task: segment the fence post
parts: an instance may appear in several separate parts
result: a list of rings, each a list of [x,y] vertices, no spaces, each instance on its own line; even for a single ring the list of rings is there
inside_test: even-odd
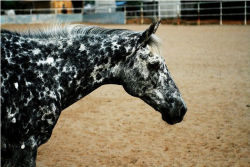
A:
[[[180,25],[180,7],[178,3],[177,8],[177,25]]]
[[[247,2],[245,0],[245,13],[244,11],[245,15],[244,20],[244,25],[247,25]]]
[[[161,13],[160,9],[161,10],[160,7],[159,2],[158,4],[158,20],[161,20],[161,14],[160,11]]]
[[[200,25],[200,2],[198,2],[198,9],[197,7],[198,17],[197,24]]]
[[[125,21],[124,19],[125,25],[127,23],[126,20],[126,6],[124,6],[124,17]]]
[[[156,5],[154,0],[153,4],[154,2],[154,22],[157,21],[156,9]]]
[[[145,23],[144,22],[143,17],[143,7],[142,3],[144,2],[141,2],[141,24]]]
[[[220,25],[222,25],[222,2],[220,2]]]

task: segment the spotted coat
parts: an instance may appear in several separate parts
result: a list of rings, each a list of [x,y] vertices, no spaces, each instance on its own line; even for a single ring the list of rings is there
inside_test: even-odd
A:
[[[85,96],[102,85],[107,84],[117,84],[122,85],[127,92],[132,95],[140,98],[160,112],[164,121],[173,124],[181,121],[186,111],[186,106],[179,92],[168,71],[163,58],[160,54],[158,38],[153,34],[156,30],[160,22],[155,22],[145,32],[136,32],[127,30],[105,29],[94,27],[86,27],[78,25],[70,25],[60,29],[41,31],[34,33],[18,33],[5,30],[1,30],[1,102],[2,106],[1,111],[1,148],[2,154],[1,161],[3,166],[35,166],[36,156],[38,147],[49,140],[53,129],[60,115],[61,111]]]

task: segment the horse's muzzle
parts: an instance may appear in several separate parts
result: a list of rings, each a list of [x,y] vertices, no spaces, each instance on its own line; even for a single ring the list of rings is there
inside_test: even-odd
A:
[[[183,120],[184,116],[187,111],[187,109],[185,105],[184,105],[182,106],[178,109],[179,110],[172,112],[174,113],[162,112],[161,111],[162,115],[162,119],[166,122],[171,125],[173,125],[177,123],[179,123]]]

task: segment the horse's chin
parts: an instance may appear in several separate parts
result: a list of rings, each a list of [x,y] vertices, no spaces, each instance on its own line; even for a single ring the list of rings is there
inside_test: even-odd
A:
[[[174,125],[176,123],[174,121],[170,119],[170,117],[162,115],[162,120],[166,122],[170,125]]]

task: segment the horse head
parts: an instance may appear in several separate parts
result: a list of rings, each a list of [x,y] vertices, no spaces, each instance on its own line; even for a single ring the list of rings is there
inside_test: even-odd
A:
[[[171,76],[160,50],[160,39],[154,34],[156,31],[160,23],[160,20],[150,25],[148,29],[143,32],[137,34],[136,39],[136,43],[131,44],[133,48],[128,56],[127,55],[124,63],[120,63],[120,69],[119,75],[121,79],[121,82],[126,92],[133,96],[138,97],[151,106],[162,114],[162,119],[171,125],[182,121],[187,109],[186,105],[183,99],[179,90]],[[134,35],[132,39],[135,39]]]

